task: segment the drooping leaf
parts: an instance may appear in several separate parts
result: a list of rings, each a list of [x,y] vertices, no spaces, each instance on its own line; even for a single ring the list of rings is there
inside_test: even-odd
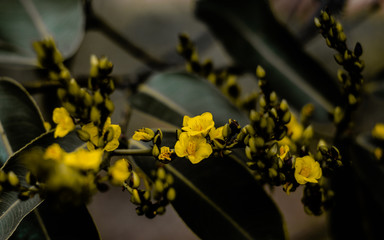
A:
[[[245,0],[240,3],[233,1],[199,0],[196,5],[196,13],[197,17],[206,23],[212,32],[221,42],[227,51],[238,65],[252,72],[260,65],[266,70],[267,78],[271,85],[273,90],[277,91],[283,98],[287,99],[290,104],[297,109],[308,103],[313,103],[316,108],[314,115],[316,121],[326,121],[333,110],[334,105],[340,102],[340,97],[339,88],[334,80],[327,73],[323,68],[305,53],[300,45],[283,26],[276,21],[270,9],[267,1],[259,1]]]
[[[0,63],[15,63],[20,64],[35,65],[35,54],[32,47],[32,42],[40,40],[48,34],[53,35],[64,58],[67,58],[74,54],[82,41],[85,29],[85,20],[81,0],[69,0],[65,1],[55,0],[22,0],[8,1],[0,1]]]
[[[133,107],[138,109],[177,126],[181,126],[184,115],[195,116],[208,111],[212,113],[217,126],[227,123],[229,118],[237,120],[242,126],[248,122],[247,117],[212,85],[208,81],[191,74],[179,72],[173,73],[162,73],[154,76],[140,88],[138,93],[130,98]]]
[[[165,165],[166,170],[174,176],[174,186],[177,196],[172,205],[187,225],[202,239],[283,239],[286,237],[285,228],[281,215],[271,199],[248,171],[244,165],[228,157],[222,158],[217,158],[211,157],[195,165],[191,164],[187,159],[181,158],[176,158],[172,163]],[[156,169],[156,160],[152,157],[135,156],[134,159],[136,164],[149,176],[151,176],[150,171]],[[169,146],[175,143],[175,133],[165,132],[163,140],[164,144]],[[135,148],[145,148],[146,146],[138,142],[132,141],[131,146]]]
[[[1,168],[5,171],[12,171],[16,173],[24,186],[25,184],[24,178],[26,170],[22,163],[22,155],[34,146],[45,147],[57,141],[62,147],[68,151],[72,151],[83,144],[78,138],[74,132],[64,138],[60,139],[53,139],[53,133],[46,133],[40,137],[45,131],[41,115],[36,104],[28,93],[24,90],[20,84],[13,80],[8,78],[0,78],[0,159],[2,164],[8,159],[7,163]],[[46,239],[47,232],[51,239],[56,239],[54,236],[66,237],[68,239],[72,239],[76,238],[81,239],[87,238],[94,239],[99,239],[97,231],[85,206],[66,209],[67,212],[55,213],[49,202],[44,202],[37,196],[26,201],[20,201],[16,192],[4,191],[0,193],[0,239],[5,239],[9,237],[19,224],[19,226],[11,239]],[[58,231],[65,228],[65,232]],[[61,225],[51,225],[56,223]],[[80,226],[82,231],[78,231]],[[33,139],[33,143],[29,144]],[[23,219],[28,214],[24,221]],[[60,235],[54,235],[60,233]]]
[[[342,157],[351,160],[351,165],[346,166],[336,173],[332,182],[335,193],[335,205],[332,209],[329,223],[332,235],[334,239],[379,239],[383,238],[382,226],[379,220],[384,215],[384,192],[380,186],[384,183],[384,168],[383,163],[374,158],[374,150],[378,145],[376,146],[368,134],[359,135],[355,143],[349,141],[343,142],[342,152],[347,153]]]

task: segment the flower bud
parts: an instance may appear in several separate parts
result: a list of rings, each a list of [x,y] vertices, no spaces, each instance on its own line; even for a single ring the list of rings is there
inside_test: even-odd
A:
[[[131,198],[131,202],[134,204],[139,205],[141,204],[141,201],[138,190],[137,189],[133,189]]]
[[[160,153],[158,146],[155,144],[153,147],[152,152],[152,154],[156,159]]]
[[[264,69],[259,65],[258,65],[256,69],[256,76],[259,78],[265,78],[266,74]]]
[[[69,94],[71,94],[73,96],[77,96],[79,94],[80,88],[77,83],[75,79],[72,78],[69,82],[68,86],[68,90]]]
[[[115,107],[113,102],[108,98],[106,98],[105,101],[105,106],[106,108],[110,113],[114,111]]]
[[[94,101],[96,105],[97,105],[103,102],[104,100],[103,96],[101,95],[100,91],[96,91],[94,94]]]
[[[131,183],[131,187],[135,189],[139,187],[140,185],[140,178],[136,172],[134,171],[132,171],[130,185]]]
[[[78,137],[83,141],[85,142],[89,141],[90,137],[89,133],[83,130],[79,129],[76,131]]]
[[[163,167],[161,167],[157,169],[157,174],[156,174],[159,179],[164,180],[166,177],[166,173]]]
[[[170,201],[174,201],[174,200],[176,197],[176,192],[174,188],[169,188],[167,192],[167,200]]]
[[[154,184],[155,188],[156,191],[159,192],[163,192],[164,190],[164,186],[163,182],[159,179],[157,179]]]
[[[11,171],[9,172],[8,173],[8,181],[10,185],[15,187],[19,184],[19,180],[16,174],[12,171]]]

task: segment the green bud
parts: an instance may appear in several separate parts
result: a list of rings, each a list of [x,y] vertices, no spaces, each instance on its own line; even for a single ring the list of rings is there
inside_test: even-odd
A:
[[[152,154],[156,159],[160,153],[158,146],[155,144],[153,147],[152,152]]]
[[[341,108],[342,107],[337,106],[334,111],[334,122],[337,124],[341,122],[344,117],[344,114]]]
[[[259,159],[256,163],[259,169],[264,169],[265,168],[265,164],[261,161]]]
[[[78,137],[83,141],[85,142],[89,141],[90,137],[89,133],[85,131],[78,129],[76,132]]]
[[[155,190],[158,192],[163,192],[164,190],[164,186],[163,182],[159,179],[157,179],[154,184]]]
[[[227,149],[223,151],[222,150],[223,155],[227,156],[231,154],[232,152],[232,151]]]
[[[337,53],[337,54],[334,55],[334,57],[335,61],[339,64],[342,64],[344,60],[343,56],[342,55]]]
[[[283,98],[280,104],[280,109],[285,112],[286,111],[290,110],[289,109],[289,106],[286,100],[284,99]]]
[[[169,183],[167,184],[172,185],[174,183],[174,179],[172,175],[170,174],[166,174],[166,183]]]
[[[2,183],[6,181],[7,179],[7,174],[2,170],[0,170],[0,183]]]
[[[266,75],[265,71],[259,64],[256,69],[256,76],[259,78],[264,78]]]
[[[259,100],[259,103],[260,107],[264,108],[266,105],[266,101],[264,96],[261,96]]]
[[[271,102],[273,103],[273,102],[277,101],[277,96],[276,92],[272,91],[269,97]]]
[[[328,47],[332,47],[332,46],[331,42],[329,38],[325,38],[326,43]]]
[[[93,103],[91,95],[87,92],[85,91],[83,98],[84,105],[87,107],[88,107],[92,106],[92,102]]]
[[[169,188],[167,192],[167,200],[170,201],[174,201],[174,200],[176,197],[176,192],[174,188]]]
[[[61,88],[58,88],[57,93],[58,97],[60,101],[64,101],[65,98],[67,93],[65,89]]]
[[[94,101],[96,105],[97,105],[103,102],[104,101],[104,97],[101,95],[100,91],[96,91],[94,94]]]
[[[314,23],[317,28],[320,28],[321,27],[321,23],[319,19],[316,17],[314,19]]]
[[[79,94],[80,88],[77,83],[75,79],[72,78],[69,82],[68,86],[68,90],[69,94],[71,94],[73,96],[77,96]]]
[[[280,182],[281,180],[282,182],[286,180],[286,178],[285,174],[281,173],[279,173]]]
[[[65,68],[66,69],[62,69],[60,72],[60,78],[62,79],[69,80],[71,77],[69,70]]]
[[[225,148],[225,142],[224,142],[220,139],[212,139],[212,140],[214,144],[217,148],[221,149]]]
[[[321,16],[323,20],[324,21],[328,21],[329,20],[329,16],[327,12],[323,11],[322,10]]]
[[[72,104],[69,102],[63,102],[62,105],[71,115],[74,115],[76,112],[76,107]]]
[[[105,104],[106,110],[107,108],[109,112],[112,113],[114,111],[115,107],[113,102],[108,98],[105,99]]]
[[[236,136],[236,140],[239,142],[242,142],[244,140],[246,133],[245,135],[243,131],[242,131]]]
[[[250,160],[252,160],[252,156],[250,147],[248,146],[245,147],[245,151],[246,157]]]
[[[228,123],[224,125],[222,133],[224,138],[229,138],[227,137],[231,136],[231,128],[230,128]]]
[[[277,169],[271,168],[268,169],[269,177],[271,178],[275,178],[278,174],[276,170]]]
[[[253,109],[250,111],[250,119],[252,122],[256,122],[260,121],[260,113],[259,113]]]
[[[151,192],[149,191],[145,191],[143,195],[144,198],[147,202],[149,200],[151,196]]]
[[[261,117],[260,124],[261,129],[262,128],[266,128],[267,126],[267,119],[263,117],[262,119]]]
[[[115,90],[115,84],[113,80],[111,79],[109,79],[108,86],[108,92],[111,93]]]
[[[348,60],[352,57],[351,56],[348,51],[349,50],[345,50],[343,58],[345,59],[343,60]]]
[[[10,185],[15,187],[19,184],[19,180],[16,174],[12,171],[11,171],[9,172],[8,173],[8,181]]]
[[[256,137],[255,140],[255,145],[258,149],[259,148],[263,147],[265,142],[263,138],[261,137]]]
[[[157,208],[156,213],[161,215],[165,213],[165,211],[166,211],[164,206],[161,206]]]
[[[291,119],[291,114],[288,110],[283,116],[282,118],[282,122],[285,124],[289,123]]]
[[[157,174],[156,174],[159,179],[164,180],[165,180],[166,177],[166,173],[163,167],[161,167],[157,169]]]
[[[272,108],[270,111],[270,112],[275,119],[279,118],[278,117],[278,116],[277,112],[275,108]]]
[[[101,136],[98,140],[98,141],[97,147],[100,148],[104,148],[105,146],[105,142],[103,138]]]
[[[140,185],[140,178],[136,172],[134,171],[132,171],[131,178],[131,182],[132,186],[131,187],[135,189],[139,187]]]
[[[140,205],[141,203],[141,201],[138,190],[137,189],[133,189],[131,198],[131,202],[136,205]]]
[[[278,153],[278,144],[276,143],[274,143],[270,148],[267,154],[267,155],[268,158],[272,158],[274,156]]]
[[[251,151],[251,153],[255,153],[257,152],[256,143],[255,143],[256,141],[254,137],[250,137],[249,140],[248,145]]]
[[[340,32],[338,36],[338,38],[341,42],[345,42],[346,40],[346,36],[344,32]]]
[[[90,120],[95,123],[96,123],[100,122],[101,114],[99,109],[97,109],[94,105],[91,109],[90,116]]]
[[[244,127],[246,129],[247,133],[249,133],[251,135],[255,135],[256,134],[255,130],[252,125],[248,124]]]

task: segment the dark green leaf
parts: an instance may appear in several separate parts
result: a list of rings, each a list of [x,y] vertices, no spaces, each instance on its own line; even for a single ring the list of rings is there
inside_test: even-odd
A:
[[[12,156],[2,168],[6,171],[13,171],[18,175],[21,180],[22,184],[26,184],[24,178],[26,171],[25,167],[21,163],[23,153],[34,146],[45,147],[55,142],[59,142],[62,147],[68,151],[72,151],[83,144],[78,138],[74,132],[62,139],[53,139],[53,133],[47,133],[43,135],[35,140],[34,139],[45,132],[41,115],[35,103],[29,94],[24,90],[20,84],[13,80],[6,78],[0,78],[0,155],[1,165],[12,155]],[[90,216],[84,205],[76,208],[69,208],[64,212],[57,212],[51,207],[52,203],[42,201],[38,196],[26,201],[19,201],[16,192],[2,192],[0,195],[0,239],[6,238],[14,231],[18,224],[20,224],[12,238],[15,239],[46,239],[45,230],[52,240],[58,237],[64,237],[67,239],[99,239],[98,233]],[[21,220],[28,214],[28,215],[22,222]],[[33,140],[35,141],[27,146]]]
[[[191,229],[202,239],[284,239],[286,235],[282,218],[278,210],[269,196],[268,196],[243,164],[230,158],[215,158],[211,157],[202,161],[201,163],[194,165],[184,158],[177,158],[172,163],[165,165],[166,170],[172,174],[175,180],[174,185],[177,196],[175,200],[172,204],[180,216]],[[156,168],[156,160],[152,157],[135,156],[134,158],[137,165],[149,176],[151,171]],[[169,145],[174,144],[176,138],[175,133],[164,132],[164,144]],[[143,148],[147,147],[140,143],[133,141],[132,146],[138,148]]]
[[[315,119],[319,121],[324,121],[328,119],[329,113],[333,111],[333,106],[340,102],[340,97],[339,88],[336,82],[311,58],[304,52],[302,48],[285,28],[276,21],[266,1],[245,0],[240,3],[233,1],[201,0],[196,3],[196,16],[205,22],[213,33],[223,44],[227,51],[232,57],[238,65],[252,72],[260,65],[266,70],[267,78],[271,85],[273,90],[275,90],[293,106],[297,109],[310,102],[314,104],[316,108],[314,115]]]
[[[35,64],[35,54],[32,47],[32,42],[40,40],[48,34],[52,35],[56,40],[59,48],[65,59],[74,54],[81,42],[84,34],[85,24],[85,18],[80,0],[68,0],[64,1],[58,0],[19,0],[17,1],[0,1],[0,62],[3,63]]]
[[[179,73],[164,73],[156,75],[140,88],[139,93],[133,96],[130,100],[133,106],[138,109],[177,126],[181,126],[184,115],[195,116],[207,112],[212,113],[217,126],[227,123],[229,118],[237,120],[242,126],[248,122],[248,118],[235,106],[227,99],[223,96],[219,90],[206,80],[187,73]]]
[[[343,142],[341,150],[344,154],[343,158],[348,159],[352,161],[350,166],[346,166],[336,173],[332,181],[335,192],[335,205],[332,209],[330,216],[330,225],[332,234],[335,239],[383,239],[382,225],[379,220],[384,214],[384,192],[380,186],[384,183],[384,165],[374,158],[373,152],[376,146],[368,134],[363,134],[358,137],[356,143],[347,142]]]
[[[23,218],[34,210],[43,201],[37,194],[35,197],[25,201],[18,200],[18,193],[11,191],[2,191],[0,194],[0,213],[1,211],[0,220],[0,239],[5,239],[12,234],[15,229]],[[31,143],[27,145],[11,156],[3,166],[2,169],[7,172],[12,171],[17,175],[22,185],[26,185],[25,177],[27,170],[22,162],[25,160],[29,150],[35,147],[45,148],[54,143],[58,143],[62,148],[68,152],[72,151],[84,144],[77,136],[74,131],[63,138],[53,138],[53,131],[40,136]]]

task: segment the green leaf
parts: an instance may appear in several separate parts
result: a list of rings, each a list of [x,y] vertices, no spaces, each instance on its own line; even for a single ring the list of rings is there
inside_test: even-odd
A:
[[[231,158],[216,158],[212,157],[202,161],[201,163],[194,165],[184,158],[177,158],[171,163],[165,165],[166,170],[174,176],[174,187],[176,191],[176,199],[171,203],[180,216],[191,229],[202,239],[284,239],[286,236],[285,227],[280,213],[273,202],[243,164]],[[153,157],[135,156],[134,161],[149,177],[152,170],[156,169],[157,163]],[[174,144],[176,138],[175,133],[164,132],[163,144],[170,146]],[[148,148],[140,142],[132,141],[131,146],[135,148]]]
[[[65,59],[74,54],[80,45],[84,35],[85,27],[85,18],[80,0],[68,0],[64,1],[58,0],[18,0],[10,1],[0,1],[0,32],[0,63],[14,63],[32,65],[36,64],[36,58],[32,46],[32,42],[40,40],[48,35],[52,35],[56,40],[59,49]]]
[[[344,153],[343,158],[351,160],[351,165],[344,166],[340,171],[336,172],[335,176],[332,180],[333,188],[335,192],[335,204],[332,209],[330,216],[330,225],[332,234],[335,239],[383,239],[382,224],[378,219],[381,219],[384,214],[384,190],[380,187],[384,182],[384,167],[381,162],[374,159],[373,151],[377,146],[368,134],[360,134],[354,143],[350,141],[343,142],[341,150]]]
[[[313,103],[316,108],[314,115],[315,119],[319,121],[326,121],[330,112],[333,112],[334,105],[340,102],[340,94],[338,85],[327,73],[322,67],[306,54],[300,45],[282,25],[276,21],[270,9],[267,1],[262,1],[244,0],[240,4],[234,1],[198,0],[196,6],[196,14],[198,18],[207,24],[211,31],[222,43],[237,65],[253,72],[259,64],[265,69],[267,74],[266,79],[270,82],[272,89],[289,102],[294,107],[299,111],[304,104]]]
[[[37,106],[31,97],[20,84],[13,80],[8,78],[0,78],[0,160],[2,165],[8,159],[7,163],[1,168],[5,171],[14,171],[20,179],[22,184],[26,185],[24,178],[26,170],[21,162],[23,158],[22,155],[35,146],[46,147],[57,141],[62,147],[68,151],[72,151],[85,143],[79,140],[75,133],[70,134],[64,138],[58,139],[53,139],[53,132],[45,133],[42,117]],[[37,196],[26,201],[20,201],[16,192],[12,192],[2,191],[0,195],[0,239],[7,239],[20,223],[20,226],[13,235],[12,239],[32,239],[45,239],[47,232],[51,239],[55,239],[55,237],[66,237],[66,239],[100,239],[95,226],[85,206],[66,209],[66,212],[55,212],[52,203],[44,202]],[[29,213],[31,213],[22,221],[21,220]]]
[[[42,115],[40,113],[36,104],[31,97],[20,84],[10,78],[0,77],[0,132],[1,136],[0,143],[0,165],[4,164],[8,157],[38,136],[45,132]]]
[[[177,126],[181,126],[184,115],[195,116],[207,112],[212,112],[216,126],[224,125],[230,118],[238,121],[241,125],[245,125],[248,121],[247,116],[235,106],[214,86],[206,80],[191,74],[179,72],[157,74],[151,78],[146,84],[142,85],[137,94],[133,95],[130,99],[132,106],[138,109]]]

